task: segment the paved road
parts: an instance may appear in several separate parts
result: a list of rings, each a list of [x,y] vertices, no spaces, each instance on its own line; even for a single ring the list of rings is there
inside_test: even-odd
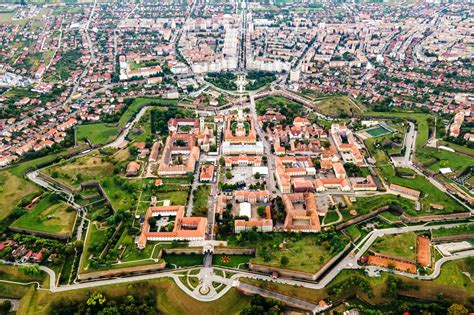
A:
[[[377,238],[384,235],[418,231],[426,231],[432,229],[438,229],[444,227],[453,227],[461,225],[459,224],[443,224],[434,226],[427,226],[423,225],[375,230],[368,234],[364,239],[359,242],[363,246],[357,246],[343,259],[329,271],[319,283],[283,278],[274,279],[269,275],[257,273],[249,271],[239,271],[231,270],[236,273],[230,277],[230,279],[224,280],[213,274],[211,268],[203,268],[203,274],[210,274],[221,282],[225,281],[229,285],[218,293],[211,296],[203,296],[191,291],[179,280],[179,276],[172,271],[167,271],[151,274],[141,275],[88,282],[79,283],[56,287],[56,277],[54,271],[44,266],[39,267],[50,275],[50,280],[49,290],[52,292],[61,292],[87,288],[92,288],[100,286],[156,279],[168,277],[174,279],[177,284],[181,289],[194,298],[201,301],[211,301],[219,299],[231,288],[230,284],[234,285],[238,284],[237,280],[242,277],[250,278],[315,289],[320,289],[324,288],[344,269],[359,269],[368,267],[362,267],[357,264],[358,259],[363,255]],[[442,258],[436,263],[434,272],[430,275],[422,276],[400,273],[405,276],[425,280],[429,280],[434,279],[439,276],[441,267],[445,262],[470,256],[474,256],[474,250],[470,250],[462,253],[457,253],[450,257]],[[23,265],[18,263],[10,263],[8,264]],[[380,270],[384,268],[376,267]]]
[[[133,127],[135,123],[137,123],[146,112],[149,106],[145,106],[141,108],[141,109],[132,121],[127,124],[129,126],[122,130],[122,131],[118,137],[112,142],[104,147],[107,148],[121,148],[125,147],[128,143],[126,139],[127,136],[130,131]]]
[[[269,170],[269,174],[266,178],[267,185],[270,192],[272,196],[275,196],[275,193],[277,190],[276,184],[273,175],[275,171],[275,159],[273,154],[271,154],[271,145],[269,141],[265,137],[265,135],[258,123],[256,109],[255,99],[254,94],[250,94],[250,107],[251,115],[253,116],[255,128],[259,136],[261,142],[263,142],[265,153],[267,157],[267,166]]]

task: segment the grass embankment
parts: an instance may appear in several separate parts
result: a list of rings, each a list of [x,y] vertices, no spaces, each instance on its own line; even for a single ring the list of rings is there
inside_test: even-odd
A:
[[[387,165],[378,168],[382,177],[386,182],[395,184],[410,188],[421,192],[421,196],[419,201],[421,204],[421,211],[415,211],[414,208],[407,212],[408,214],[413,216],[422,215],[445,214],[466,211],[460,204],[436,187],[424,177],[420,175],[417,175],[413,178],[403,178],[396,175],[395,170],[391,165]],[[430,209],[432,204],[442,205],[445,209],[441,210]]]
[[[443,228],[437,229],[432,231],[432,236],[435,237],[442,237],[460,235],[472,235],[474,239],[474,223],[469,223],[471,224],[465,224],[457,227],[449,228]]]
[[[355,114],[360,114],[366,111],[366,107],[359,103],[346,96],[335,96],[323,100],[316,103],[315,107],[317,111],[324,115],[329,116],[351,116]]]
[[[390,235],[386,235],[377,239],[372,245],[370,249],[378,253],[394,257],[405,258],[405,259],[414,260],[416,259],[416,239],[417,235],[413,232],[408,233],[396,234]]]
[[[77,126],[76,133],[77,131],[76,137],[78,141],[82,141],[83,139],[87,139],[93,144],[97,144],[102,145],[113,141],[119,132],[119,127],[105,123],[97,123],[95,124],[86,124]]]
[[[474,283],[463,272],[474,269],[468,258],[449,262],[443,265],[441,273],[439,277],[431,281],[423,281],[396,275],[393,275],[394,278],[402,281],[403,286],[397,290],[399,296],[395,297],[387,296],[387,285],[388,273],[382,273],[380,278],[370,277],[366,277],[362,271],[358,270],[343,270],[325,289],[317,290],[263,281],[251,279],[241,278],[240,281],[245,282],[290,296],[311,302],[316,303],[325,298],[331,298],[334,302],[338,302],[346,300],[351,297],[357,297],[370,305],[387,305],[402,298],[416,299],[418,301],[428,301],[439,302],[438,296],[442,295],[448,307],[451,303],[459,303],[467,305],[474,294]],[[328,291],[335,286],[346,283],[354,276],[360,276],[368,282],[373,296],[369,297],[367,292],[363,291],[360,286],[350,286],[340,292],[340,294],[329,294]]]
[[[21,199],[31,194],[37,193],[38,189],[32,184],[28,181],[20,177],[13,174],[9,171],[0,171],[0,220],[2,220],[8,216],[12,211]]]
[[[118,123],[119,127],[124,127],[140,110],[140,109],[146,105],[164,105],[173,106],[177,105],[177,100],[168,100],[156,98],[144,98],[140,97],[136,98],[123,114],[120,118]]]
[[[372,211],[382,207],[388,205],[392,204],[400,206],[405,209],[414,209],[414,202],[406,198],[405,198],[391,194],[384,194],[368,197],[357,197],[355,202],[350,206],[346,209],[341,209],[340,211],[345,221],[349,220],[355,217],[348,213],[352,210],[357,210],[357,216],[369,213]]]
[[[50,233],[52,234],[63,235],[72,232],[77,213],[70,205],[59,199],[56,195],[46,194],[30,211],[22,216],[14,222],[11,226],[16,228]]]

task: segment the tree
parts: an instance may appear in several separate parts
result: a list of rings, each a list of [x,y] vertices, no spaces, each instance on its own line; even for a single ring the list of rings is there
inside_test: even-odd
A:
[[[289,261],[289,258],[286,256],[282,256],[280,260],[281,265],[284,266],[288,265]]]
[[[463,305],[459,304],[452,304],[448,309],[448,315],[467,315],[468,313],[468,311]]]
[[[259,216],[263,218],[264,217],[266,216],[266,207],[264,206],[258,206],[257,208],[257,212]]]
[[[259,172],[256,172],[254,176],[256,180],[257,179],[260,179],[261,175]]]
[[[148,220],[148,222],[151,228],[152,226],[152,228],[156,227],[156,222],[157,224],[156,218],[152,216],[152,218],[151,216]]]
[[[0,314],[8,314],[10,311],[12,304],[10,300],[6,300],[1,303],[0,304]]]
[[[232,177],[232,175],[230,171],[228,169],[225,174],[225,175],[227,179],[231,179]]]

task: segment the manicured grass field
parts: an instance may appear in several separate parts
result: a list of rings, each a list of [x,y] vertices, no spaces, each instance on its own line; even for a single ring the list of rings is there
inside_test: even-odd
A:
[[[161,257],[166,261],[167,264],[171,264],[175,265],[179,267],[187,267],[201,265],[203,264],[203,255],[191,254],[165,254]]]
[[[76,132],[77,132],[76,136],[78,141],[82,141],[85,137],[93,144],[105,144],[113,141],[119,133],[119,128],[113,125],[105,123],[98,123],[94,124],[90,124],[78,125]]]
[[[15,176],[11,172],[7,171],[2,171],[0,174],[0,220],[2,220],[9,215],[14,208],[22,198],[31,194],[38,192],[38,189],[32,184],[28,181],[22,178]]]
[[[386,235],[377,239],[371,247],[370,249],[378,253],[396,257],[414,260],[416,259],[416,235],[413,231],[408,233]]]
[[[148,242],[144,250],[139,250],[135,244],[133,236],[130,235],[128,230],[124,230],[119,240],[115,246],[115,249],[119,249],[120,245],[127,247],[124,252],[120,259],[123,262],[139,260],[145,259],[149,259],[152,255],[154,244],[153,242]],[[158,245],[153,255],[156,257],[159,251],[159,247]]]
[[[186,205],[186,202],[188,197],[189,191],[187,190],[181,190],[179,191],[160,192],[156,194],[158,200],[170,200],[172,205]]]
[[[359,114],[367,110],[366,109],[365,106],[357,102],[352,100],[346,96],[336,96],[321,101],[316,103],[315,109],[324,115],[331,116],[339,116],[343,115],[347,117],[348,116],[352,116],[352,113]]]
[[[73,227],[77,213],[74,209],[63,201],[55,199],[55,196],[51,195],[47,195],[36,204],[31,211],[25,214],[15,221],[11,226],[17,228],[50,233],[59,235],[63,235],[72,232]]]

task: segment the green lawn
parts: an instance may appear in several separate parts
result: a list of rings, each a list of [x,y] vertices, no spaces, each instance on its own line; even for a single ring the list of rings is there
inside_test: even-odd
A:
[[[373,244],[370,249],[378,253],[412,260],[416,260],[416,239],[417,235],[413,232],[407,233],[386,235],[382,237],[377,238]]]
[[[98,228],[97,225],[91,222],[89,227],[84,246],[84,250],[83,250],[81,263],[79,267],[79,272],[85,271],[89,264],[89,259],[92,253],[89,248],[96,246],[100,244],[106,234],[106,230],[104,228],[103,230]]]
[[[57,196],[48,194],[41,199],[30,211],[22,216],[13,223],[12,227],[50,233],[60,235],[71,233],[73,229],[73,227],[77,213],[73,208],[60,199],[56,199]]]
[[[458,145],[450,142],[444,141],[440,140],[442,141],[438,141],[438,145],[441,145],[449,147],[453,149],[458,152],[466,154],[474,155],[474,149],[469,147],[465,146]]]
[[[454,172],[461,172],[466,168],[470,166],[474,165],[474,158],[460,153],[451,152],[443,149],[428,148],[424,148],[417,153],[418,160],[422,163],[428,163],[424,165],[433,171],[438,172],[440,168],[450,167]],[[431,163],[428,161],[435,161],[435,163]]]
[[[119,240],[115,246],[115,249],[117,249],[121,246],[125,246],[126,248],[123,254],[120,259],[123,262],[133,261],[138,260],[151,258],[154,246],[153,242],[148,242],[144,250],[139,250],[135,244],[133,236],[129,234],[129,231],[125,229],[122,234]],[[160,247],[158,245],[154,253],[154,259],[158,255]]]
[[[119,133],[119,127],[105,123],[97,123],[95,124],[85,124],[77,126],[77,141],[82,141],[85,137],[93,144],[105,144],[113,141]]]
[[[435,237],[440,237],[456,235],[470,235],[472,234],[474,239],[474,224],[472,223],[470,224],[465,224],[458,227],[448,228],[444,228],[436,229],[432,231],[432,236]]]
[[[267,266],[287,269],[309,273],[315,273],[330,260],[333,256],[330,251],[330,245],[324,243],[318,244],[314,235],[304,235],[298,238],[293,238],[283,234],[281,235],[277,234],[270,240],[259,241],[257,245],[257,250],[256,257],[249,260],[253,263],[259,264]],[[285,266],[281,264],[281,256],[286,256],[290,262]],[[286,245],[282,248],[278,247],[286,240]]]
[[[339,218],[339,216],[336,211],[328,211],[325,217],[324,218],[324,224],[328,224],[337,221]]]
[[[208,202],[210,195],[210,186],[208,185],[201,185],[194,191],[193,196],[194,200],[193,207],[193,215],[196,216],[207,216],[208,208]]]
[[[351,206],[346,209],[341,209],[340,211],[343,216],[345,221],[354,217],[349,214],[350,210],[357,210],[357,215],[361,215],[369,213],[374,210],[387,205],[392,204],[398,205],[402,207],[406,210],[413,210],[415,207],[414,202],[408,199],[403,197],[390,194],[385,194],[368,197],[357,197],[355,202]]]
[[[453,199],[443,192],[438,189],[425,178],[420,175],[416,175],[415,178],[404,178],[396,176],[394,168],[390,165],[383,166],[378,167],[379,172],[384,180],[387,182],[403,186],[423,192],[422,193],[420,200],[422,207],[421,211],[415,211],[414,208],[408,210],[408,214],[412,215],[435,214],[441,214],[467,211]],[[442,205],[446,208],[443,210],[430,210],[430,204],[437,204]]]
[[[38,191],[37,187],[32,184],[28,181],[22,178],[15,175],[8,171],[0,171],[0,220],[2,220],[8,216],[19,202],[23,198],[29,195],[36,194]]]
[[[238,314],[249,305],[251,298],[238,292],[236,289],[232,289],[217,301],[209,302],[200,302],[189,296],[184,292],[170,279],[157,279],[138,282],[111,285],[98,287],[92,291],[88,288],[56,293],[52,293],[48,291],[40,290],[36,291],[32,290],[30,295],[21,300],[21,304],[22,310],[21,314],[39,315],[52,313],[60,301],[66,305],[75,305],[79,303],[85,304],[87,300],[93,292],[99,292],[103,293],[108,301],[113,299],[122,298],[129,296],[142,297],[150,293],[156,298],[156,309],[158,313],[182,315],[198,312],[204,314]]]
[[[187,197],[188,199],[189,190],[185,189],[187,190],[174,191],[164,192],[159,192],[156,194],[157,198],[159,201],[164,200],[170,200],[172,205],[186,205]]]
[[[11,281],[21,282],[25,283],[30,282],[39,282],[47,286],[49,277],[46,272],[40,271],[40,274],[34,275],[26,274],[22,267],[7,265],[0,264],[0,280]]]
[[[171,105],[177,105],[177,100],[168,100],[156,98],[136,98],[120,118],[118,125],[123,128],[139,111],[143,106],[152,104],[157,106],[164,105],[162,106]]]
[[[77,187],[83,182],[89,180],[98,180],[107,178],[113,174],[113,168],[114,164],[103,157],[96,151],[94,151],[86,155],[55,164],[43,170],[47,174],[73,187]]]
[[[171,264],[175,265],[179,267],[187,267],[201,265],[203,264],[203,255],[191,254],[165,254],[161,257],[166,261],[167,264]]]

